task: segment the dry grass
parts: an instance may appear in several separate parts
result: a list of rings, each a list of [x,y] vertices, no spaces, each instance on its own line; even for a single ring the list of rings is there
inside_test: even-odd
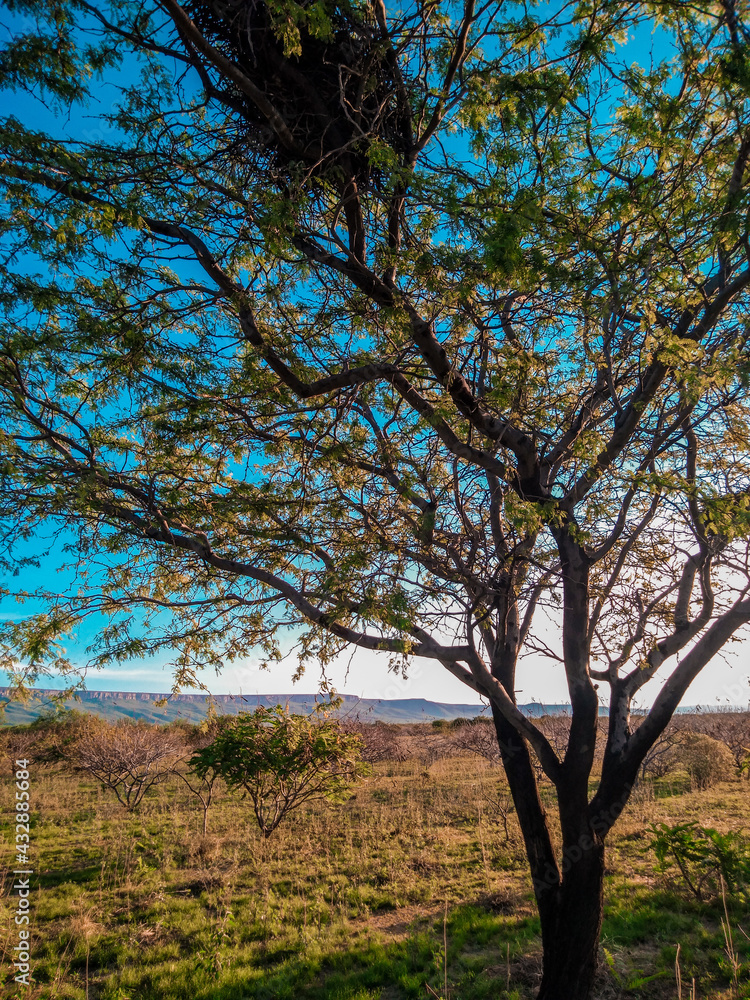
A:
[[[444,993],[446,972],[451,1000],[531,998],[539,973],[538,928],[521,839],[500,769],[472,753],[426,763],[421,760],[379,763],[342,806],[314,804],[291,815],[267,842],[260,837],[248,805],[221,792],[209,816],[209,836],[201,836],[202,811],[181,782],[173,780],[152,790],[136,816],[128,815],[99,784],[36,770],[31,787],[36,821],[32,836],[36,874],[33,968],[38,985],[27,994],[7,981],[13,928],[8,897],[3,900],[0,945],[4,949],[5,997],[96,998],[103,1000],[175,1000],[182,998],[393,1000]],[[676,998],[675,959],[679,944],[683,996],[687,997],[694,977],[697,998],[750,997],[750,944],[739,929],[750,930],[748,915],[736,901],[728,900],[726,918],[732,930],[734,968],[728,967],[722,905],[698,905],[655,876],[648,823],[693,820],[724,832],[749,826],[749,782],[734,780],[703,791],[689,791],[683,775],[637,789],[613,834],[609,851],[600,997]],[[7,774],[1,784],[3,816],[8,817],[12,784]],[[8,856],[3,873],[7,891],[12,865]],[[11,829],[6,820],[2,837],[9,844]]]

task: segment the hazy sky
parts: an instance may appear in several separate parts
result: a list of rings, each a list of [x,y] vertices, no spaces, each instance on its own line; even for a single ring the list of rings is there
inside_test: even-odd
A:
[[[479,698],[435,661],[415,659],[405,679],[388,671],[387,655],[357,649],[342,657],[327,669],[327,676],[337,691],[365,698],[399,699],[418,698],[447,703],[479,703]],[[294,684],[292,680],[297,660],[291,657],[269,670],[258,670],[257,660],[248,659],[227,665],[220,676],[207,672],[201,679],[212,694],[269,694],[312,693],[318,689],[321,674],[311,664],[301,680]],[[750,702],[750,645],[744,642],[728,646],[725,655],[716,657],[688,691],[684,704],[710,706],[731,704],[747,708]],[[132,662],[89,672],[86,686],[91,690],[166,692],[172,687],[169,668],[156,661],[140,663]],[[518,703],[542,702],[546,704],[565,703],[569,701],[561,664],[529,658],[518,668]],[[661,684],[658,676],[644,688],[639,705],[649,705]],[[605,685],[600,685],[600,694],[606,696]],[[45,682],[40,686],[54,686]]]

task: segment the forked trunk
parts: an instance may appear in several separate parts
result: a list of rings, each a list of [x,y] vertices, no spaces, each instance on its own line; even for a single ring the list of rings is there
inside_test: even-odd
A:
[[[589,848],[587,839],[582,846],[575,845],[563,851],[563,882],[548,892],[555,894],[552,906],[540,906],[543,948],[543,978],[537,1000],[591,1000],[596,972],[603,906],[604,844],[598,839]]]
[[[558,862],[553,846],[547,821],[527,747],[510,725],[493,706],[493,714],[506,773],[513,796],[530,866],[541,924],[543,949],[543,976],[538,1000],[590,1000],[595,980],[603,909],[604,844],[601,834],[609,825],[606,821],[609,814],[597,813],[593,821],[586,797],[586,770],[580,775],[578,795],[572,790],[562,798],[561,822],[565,832],[562,854]]]

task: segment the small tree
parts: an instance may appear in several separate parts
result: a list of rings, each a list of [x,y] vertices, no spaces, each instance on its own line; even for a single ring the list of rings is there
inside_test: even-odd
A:
[[[217,775],[224,779],[230,790],[242,790],[250,797],[263,838],[268,838],[288,813],[310,799],[323,798],[335,801],[356,778],[369,772],[369,766],[361,760],[362,740],[358,736],[344,732],[335,720],[289,714],[280,706],[270,709],[260,706],[254,713],[242,713],[219,733],[211,744],[195,753],[190,762],[191,769],[201,779]]]
[[[122,805],[130,812],[136,809],[149,789],[173,773],[178,762],[185,754],[185,746],[179,735],[144,723],[119,722],[113,725],[92,717],[68,750],[67,760],[75,770],[89,773],[114,792]]]
[[[458,727],[452,734],[452,742],[457,749],[468,751],[484,758],[494,765],[501,763],[501,754],[494,727],[490,720],[478,719]]]
[[[200,776],[192,770],[189,763],[187,773],[177,767],[175,773],[182,780],[189,790],[199,801],[203,810],[202,835],[207,836],[208,820],[208,812],[212,803],[216,784],[219,776],[216,772],[210,769]],[[215,738],[216,734],[226,722],[226,716],[211,719],[199,727],[188,726],[184,731],[184,735],[192,750],[200,750],[210,745]]]

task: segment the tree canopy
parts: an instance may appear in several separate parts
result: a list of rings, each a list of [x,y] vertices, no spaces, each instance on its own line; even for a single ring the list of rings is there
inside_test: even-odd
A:
[[[573,912],[565,901],[565,862],[554,851],[529,762],[530,745],[559,792],[564,850],[605,837],[647,751],[699,672],[750,617],[748,435],[748,162],[750,135],[747,5],[733,0],[532,4],[416,2],[390,10],[379,0],[87,3],[7,2],[17,28],[0,61],[4,88],[37,94],[58,117],[44,130],[8,114],[2,126],[3,232],[2,489],[7,538],[33,538],[42,522],[64,526],[82,570],[81,590],[49,597],[47,612],[6,627],[7,662],[32,677],[58,656],[55,643],[89,613],[111,616],[93,653],[95,663],[173,647],[178,683],[189,682],[197,668],[259,647],[275,658],[280,627],[301,630],[302,657],[326,660],[346,645],[385,650],[404,666],[414,656],[431,658],[490,699],[534,874],[547,949]],[[549,654],[566,674],[573,714],[567,751],[560,756],[514,702],[519,656]],[[598,792],[588,800],[599,702],[605,691],[610,713],[608,746]],[[666,679],[646,720],[631,733],[631,699],[658,671]],[[548,986],[541,995],[585,996],[586,986]],[[548,643],[549,620],[560,625],[560,643]],[[75,126],[94,111],[96,130]]]
[[[359,735],[345,732],[336,719],[292,714],[278,705],[272,709],[261,706],[251,713],[246,712],[225,721],[208,745],[196,751],[190,761],[190,767],[200,779],[221,777],[231,791],[241,791],[250,797],[258,824],[264,838],[268,838],[289,812],[314,799],[336,800],[345,797],[355,779],[369,773],[369,765],[361,759],[363,741]]]

